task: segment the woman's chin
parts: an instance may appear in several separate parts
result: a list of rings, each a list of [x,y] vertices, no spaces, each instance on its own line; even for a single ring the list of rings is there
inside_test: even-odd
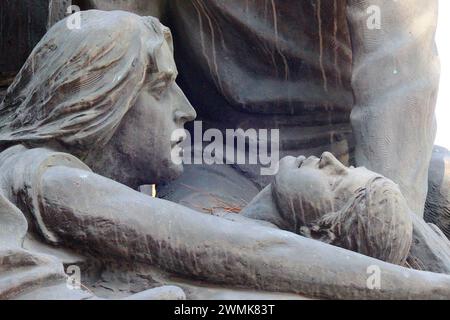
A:
[[[144,184],[157,184],[169,182],[176,179],[180,177],[184,171],[183,166],[182,164],[177,164],[171,163],[167,166],[165,166],[150,176],[148,178]]]
[[[167,182],[168,181],[174,180],[178,178],[183,174],[184,170],[183,164],[172,164],[169,169],[170,172],[167,178]]]

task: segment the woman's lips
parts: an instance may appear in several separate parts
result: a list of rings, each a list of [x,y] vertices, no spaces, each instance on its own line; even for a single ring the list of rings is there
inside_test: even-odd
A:
[[[176,147],[177,146],[181,148],[181,145],[184,141],[186,137],[184,136],[180,136],[178,137],[174,140],[172,141],[171,146],[172,149]]]
[[[175,137],[174,138],[171,142],[171,148],[172,152],[175,152],[172,154],[176,154],[181,158],[183,158],[184,154],[184,149],[182,146],[182,145],[186,138],[186,135],[180,134],[179,136]]]

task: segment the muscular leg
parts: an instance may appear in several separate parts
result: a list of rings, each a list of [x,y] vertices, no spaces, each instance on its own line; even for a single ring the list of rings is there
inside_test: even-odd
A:
[[[59,244],[76,247],[103,257],[132,260],[156,265],[166,270],[192,278],[215,283],[255,288],[263,290],[300,293],[311,296],[337,298],[450,298],[450,276],[407,269],[299,236],[292,233],[266,227],[230,221],[217,217],[199,213],[174,203],[146,196],[106,178],[80,170],[63,167],[52,167],[44,174],[40,194],[43,220],[48,229],[56,236]],[[367,267],[377,265],[381,271],[381,290],[371,290],[367,288]]]
[[[413,211],[422,217],[427,191],[427,182],[428,170],[435,134],[435,117],[434,112],[439,80],[439,64],[434,41],[437,19],[437,0],[424,1],[420,0],[399,1],[381,0],[348,0],[348,15],[353,51],[353,69],[352,84],[356,101],[351,116],[351,120],[356,141],[356,161],[358,166],[364,166],[389,178],[399,184]],[[366,23],[375,11],[366,12],[369,8],[380,9],[381,28],[371,30]]]

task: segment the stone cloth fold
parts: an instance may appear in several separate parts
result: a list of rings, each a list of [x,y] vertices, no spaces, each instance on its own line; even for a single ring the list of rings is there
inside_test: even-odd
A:
[[[37,232],[49,242],[57,241],[55,236],[46,229],[39,212],[39,188],[40,178],[48,167],[58,165],[70,166],[90,170],[81,161],[68,154],[55,152],[42,148],[28,149],[21,145],[17,145],[4,150],[0,155],[0,299],[7,299],[16,298],[23,294],[28,294],[31,299],[33,290],[38,289],[42,292],[46,289],[59,284],[58,289],[61,298],[74,299],[80,299],[92,296],[80,290],[71,290],[64,286],[67,277],[64,272],[63,263],[56,257],[23,248],[23,242],[28,232]]]

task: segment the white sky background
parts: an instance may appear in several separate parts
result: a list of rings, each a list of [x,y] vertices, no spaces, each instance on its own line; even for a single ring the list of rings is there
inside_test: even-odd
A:
[[[445,147],[450,150],[450,34],[450,0],[439,0],[439,16],[438,29],[436,38],[441,62],[441,75],[439,93],[436,114],[438,127],[435,144]]]

